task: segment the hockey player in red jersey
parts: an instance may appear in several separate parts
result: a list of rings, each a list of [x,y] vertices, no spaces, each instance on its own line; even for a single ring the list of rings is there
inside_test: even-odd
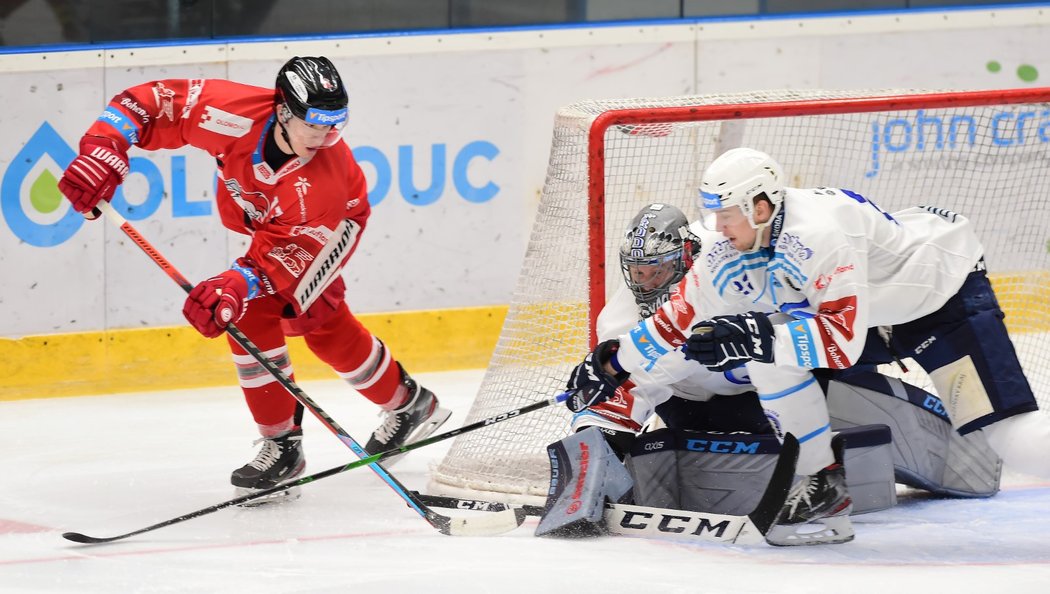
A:
[[[373,454],[429,435],[449,417],[432,392],[412,380],[381,342],[354,317],[344,299],[345,285],[340,273],[356,247],[370,214],[365,177],[340,134],[347,121],[348,95],[343,81],[331,61],[323,57],[293,57],[278,71],[275,90],[215,79],[154,81],[129,88],[115,96],[80,141],[80,152],[65,172],[58,186],[78,212],[90,213],[100,200],[109,200],[128,173],[127,150],[133,146],[148,150],[194,146],[214,156],[218,169],[217,208],[225,228],[251,236],[250,248],[226,270],[197,284],[183,304],[185,318],[205,337],[217,337],[233,322],[281,369],[292,374],[285,336],[303,336],[307,346],[353,388],[386,411],[385,420],[365,446]],[[299,476],[305,467],[301,444],[301,407],[264,368],[232,339],[228,339],[242,390],[261,435],[262,446],[255,459],[232,473],[231,481],[240,493],[263,489]]]

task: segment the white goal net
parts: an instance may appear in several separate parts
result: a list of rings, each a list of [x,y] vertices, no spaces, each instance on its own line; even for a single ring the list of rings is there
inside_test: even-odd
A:
[[[467,420],[472,423],[561,393],[569,373],[592,347],[594,318],[621,281],[617,251],[627,223],[641,207],[656,200],[677,205],[692,219],[698,214],[695,198],[703,170],[720,152],[741,145],[768,152],[783,166],[792,187],[832,186],[856,190],[889,212],[920,204],[947,208],[971,217],[983,241],[989,270],[1022,362],[1044,409],[1050,404],[1050,373],[1043,371],[1050,356],[1050,137],[1050,89],[952,93],[888,91],[833,92],[782,91],[670,98],[580,102],[561,109],[556,117],[547,176],[525,259],[499,341]],[[549,467],[544,446],[568,434],[569,411],[559,405],[459,437],[431,477],[432,492],[536,503],[546,495]],[[929,388],[920,374],[909,379]]]

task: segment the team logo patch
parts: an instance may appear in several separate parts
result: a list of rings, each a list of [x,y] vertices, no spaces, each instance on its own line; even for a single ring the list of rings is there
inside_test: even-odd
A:
[[[154,86],[152,90],[156,104],[158,108],[161,117],[167,117],[169,120],[174,121],[174,103],[175,91],[171,89],[166,88],[162,83],[158,82]]]
[[[239,182],[233,178],[223,180],[223,184],[233,199],[244,211],[251,221],[261,222],[272,216],[278,216],[282,210],[277,206],[276,201],[270,199],[260,192],[244,191]]]
[[[820,303],[818,307],[818,316],[826,324],[848,340],[852,340],[854,336],[854,324],[856,316],[856,295],[851,295],[839,299]]]
[[[837,334],[850,341],[854,335],[854,325],[856,314],[856,296],[852,295],[835,300],[821,303],[818,307],[818,314],[815,319],[824,348],[828,368],[843,369],[849,367],[850,363],[837,339]]]
[[[684,295],[687,279],[684,278],[672,291],[669,301],[674,318],[671,321],[674,326],[678,328],[684,328],[689,326],[691,322],[695,317],[695,311],[692,305],[686,301]]]
[[[204,85],[204,79],[191,79],[186,101],[181,113],[181,118],[187,118],[189,114],[198,101]]]
[[[274,246],[267,255],[279,261],[291,275],[297,278],[301,276],[305,270],[309,262],[313,262],[314,258],[309,252],[294,243],[290,243],[285,246]]]

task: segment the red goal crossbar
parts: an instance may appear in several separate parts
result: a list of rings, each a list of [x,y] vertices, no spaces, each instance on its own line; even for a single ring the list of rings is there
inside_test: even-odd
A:
[[[1005,104],[1040,103],[1050,101],[1050,86],[1038,88],[984,91],[950,92],[915,95],[897,95],[861,98],[787,101],[626,109],[606,111],[596,117],[589,130],[588,149],[588,200],[589,318],[590,348],[596,345],[596,319],[605,302],[606,289],[604,212],[605,208],[605,134],[610,127],[621,126],[689,122],[874,112]]]

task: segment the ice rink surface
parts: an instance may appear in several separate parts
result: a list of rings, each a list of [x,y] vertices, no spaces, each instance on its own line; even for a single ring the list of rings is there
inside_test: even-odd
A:
[[[153,592],[249,593],[338,592],[371,593],[603,593],[618,592],[691,593],[1048,593],[1050,587],[1050,484],[1009,475],[1000,494],[988,500],[936,500],[903,490],[897,508],[855,518],[857,539],[845,545],[792,548],[705,545],[616,537],[569,541],[534,538],[535,518],[513,532],[493,537],[448,537],[431,528],[367,468],[359,468],[304,486],[298,501],[252,509],[232,508],[111,544],[86,546],[65,541],[59,534],[70,529],[97,537],[121,534],[232,499],[229,472],[254,457],[254,427],[237,387],[0,403],[0,461],[7,465],[0,480],[0,592],[108,593]],[[379,422],[375,407],[337,381],[303,383],[304,390],[358,441],[364,442]],[[482,376],[482,371],[417,374],[455,412],[443,431],[461,425]],[[342,443],[307,414],[304,445],[311,474],[355,459]],[[391,472],[411,489],[425,489],[429,467],[439,461],[451,442],[444,442],[410,453]]]

